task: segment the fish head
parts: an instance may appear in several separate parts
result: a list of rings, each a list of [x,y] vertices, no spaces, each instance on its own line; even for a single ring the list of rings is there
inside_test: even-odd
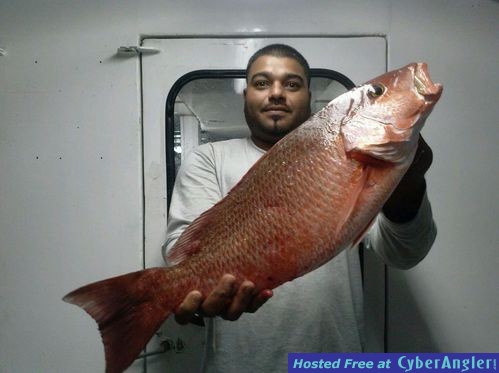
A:
[[[404,129],[409,128],[415,125],[421,116],[427,116],[440,97],[442,90],[442,85],[433,83],[428,72],[428,68],[426,63],[412,63],[402,68],[389,72],[367,82],[364,86],[364,95],[370,102],[373,113],[377,112],[380,119],[389,119],[392,125],[400,129]]]
[[[441,84],[433,83],[429,75],[427,65],[423,63],[411,63],[405,67],[392,71],[370,80],[361,86],[353,90],[349,105],[350,109],[342,126],[342,131],[345,142],[345,151],[350,152],[359,152],[380,160],[397,163],[411,161],[416,149],[420,131],[424,124],[427,117],[440,97],[443,89]]]

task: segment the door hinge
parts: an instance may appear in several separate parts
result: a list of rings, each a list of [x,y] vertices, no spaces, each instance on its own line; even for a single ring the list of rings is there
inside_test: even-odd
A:
[[[6,55],[6,50],[2,48],[0,48],[0,56],[2,56]]]
[[[179,353],[183,352],[183,351],[185,347],[185,343],[182,339],[178,338],[176,342],[170,339],[163,340],[160,344],[160,349],[156,351],[141,354],[137,356],[136,360],[153,356],[165,353],[173,350]]]
[[[118,48],[117,53],[120,56],[137,56],[143,54],[155,54],[160,53],[160,50],[155,48],[138,46],[122,46]]]

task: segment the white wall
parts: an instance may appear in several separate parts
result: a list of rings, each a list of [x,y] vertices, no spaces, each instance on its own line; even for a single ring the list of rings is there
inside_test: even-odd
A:
[[[445,84],[445,93],[423,131],[436,156],[427,180],[439,231],[437,242],[428,257],[412,271],[390,271],[390,350],[493,351],[499,346],[498,291],[498,200],[497,195],[498,125],[498,3],[493,1],[316,1],[312,8],[307,1],[264,1],[240,2],[236,8],[230,0],[213,0],[207,8],[202,1],[49,1],[0,1],[0,48],[6,49],[6,56],[0,56],[0,372],[61,371],[102,371],[102,351],[94,322],[82,312],[60,301],[65,292],[89,281],[143,267],[143,192],[140,66],[137,58],[119,58],[114,54],[120,45],[137,45],[143,35],[312,35],[387,34],[389,69],[414,60],[428,61],[433,78]]]
[[[113,30],[111,26],[119,17],[93,3],[86,7],[79,2],[19,2],[1,1],[0,6],[0,47],[7,51],[0,59],[0,372],[75,372],[102,371],[102,349],[94,322],[85,314],[61,301],[61,297],[71,289],[97,279],[141,268],[143,239],[142,228],[141,136],[139,101],[137,87],[138,65],[136,60],[121,60],[113,57],[116,46],[120,42],[119,31],[126,23]]]
[[[499,183],[498,163],[499,159],[499,111],[497,98],[499,86],[499,3],[490,1],[415,1],[402,3],[393,2],[390,41],[389,63],[391,67],[406,63],[410,58],[428,61],[432,77],[444,83],[444,92],[423,133],[434,151],[434,163],[428,175],[428,187],[439,232],[436,243],[427,258],[414,269],[406,272],[391,271],[390,336],[389,348],[396,351],[410,350],[469,351],[499,351],[499,345],[499,211],[499,200],[497,190]]]

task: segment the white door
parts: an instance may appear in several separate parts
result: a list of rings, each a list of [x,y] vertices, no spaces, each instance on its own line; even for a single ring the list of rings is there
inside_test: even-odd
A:
[[[245,69],[249,57],[257,50],[265,45],[273,43],[284,43],[293,46],[305,56],[312,68],[326,68],[340,72],[358,84],[385,72],[386,60],[386,39],[379,37],[336,38],[332,37],[310,37],[304,38],[295,37],[291,38],[199,38],[145,39],[142,46],[159,49],[160,53],[142,57],[144,145],[145,239],[145,261],[147,267],[164,265],[161,255],[161,247],[164,242],[167,219],[165,145],[165,104],[172,85],[183,75],[196,70],[205,69]],[[160,350],[159,343],[166,339],[172,340],[174,349],[167,353],[148,358],[147,364],[148,372],[173,372],[196,371],[200,364],[203,352],[204,332],[203,328],[191,325],[180,327],[172,320],[168,320],[148,346],[148,351]],[[371,310],[367,313],[375,322],[375,327],[367,327],[370,331],[368,338],[373,350],[379,350],[382,343],[383,321],[383,267],[367,255],[365,261],[367,269],[365,273],[366,295],[366,305]]]

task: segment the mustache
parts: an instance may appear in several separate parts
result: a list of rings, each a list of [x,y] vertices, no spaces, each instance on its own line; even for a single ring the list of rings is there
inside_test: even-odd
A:
[[[289,107],[286,105],[282,105],[270,104],[265,106],[264,105],[263,111],[280,111],[289,112],[291,111]]]

